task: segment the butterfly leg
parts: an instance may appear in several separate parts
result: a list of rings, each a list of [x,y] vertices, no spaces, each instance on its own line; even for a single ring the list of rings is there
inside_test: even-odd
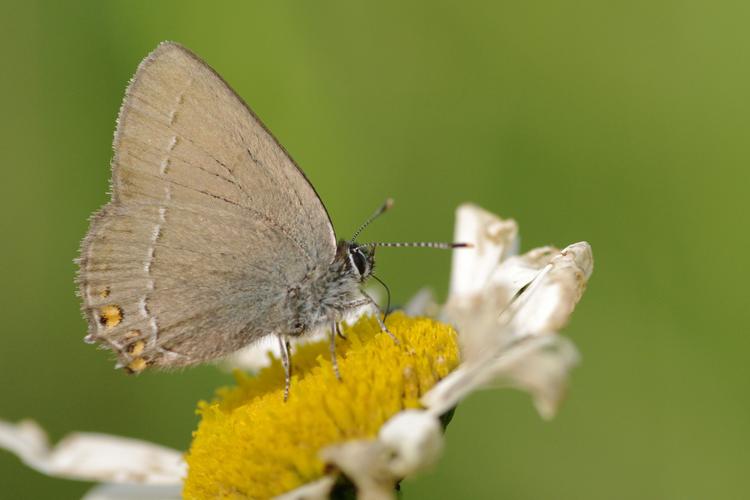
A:
[[[336,347],[335,342],[336,338],[339,328],[338,322],[334,321],[332,325],[330,336],[330,351],[332,366],[337,379],[340,381],[342,380],[338,366],[336,354]]]
[[[336,335],[340,338],[344,340],[345,340],[348,338],[343,334],[342,329],[340,323],[339,324],[338,321],[334,323],[335,325]]]
[[[384,322],[384,314],[376,302],[366,292],[362,291],[362,293],[365,297],[368,304],[375,309],[375,316],[380,326],[381,332],[387,333],[391,338],[398,346],[399,340],[389,331]]]
[[[289,340],[287,339],[286,338],[285,342],[288,355],[290,362],[290,372],[291,370],[291,359],[293,354],[291,344]]]
[[[283,366],[285,373],[284,402],[288,400],[291,381],[291,371],[290,348],[289,342],[284,336],[278,336],[282,366]]]

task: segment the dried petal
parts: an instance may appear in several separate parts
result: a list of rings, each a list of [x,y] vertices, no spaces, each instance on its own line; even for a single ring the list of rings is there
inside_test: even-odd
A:
[[[432,415],[424,411],[411,409],[400,412],[383,425],[379,432],[379,439],[391,452],[391,458],[389,464],[389,470],[398,477],[405,477],[429,468],[435,464],[441,455],[444,443],[443,432],[439,421]]]
[[[406,410],[397,414],[381,427],[377,439],[352,441],[328,447],[321,451],[321,459],[346,475],[356,485],[358,498],[376,500],[394,498],[394,488],[397,482],[405,477],[430,467],[438,460],[443,448],[442,428],[437,418],[427,412],[419,410]]]
[[[377,440],[353,440],[324,448],[320,453],[320,458],[336,470],[341,472],[354,483],[357,489],[357,498],[364,500],[390,500],[394,498],[393,490],[399,478],[394,475],[388,468],[389,451],[385,445]]]
[[[549,335],[544,337],[528,339],[528,344],[520,355],[510,356],[504,360],[498,360],[489,371],[488,378],[495,379],[495,384],[502,386],[508,386],[523,390],[531,394],[538,412],[543,418],[548,420],[554,417],[567,392],[568,378],[569,371],[579,362],[579,355],[573,343],[567,338],[557,335]]]
[[[593,260],[590,245],[584,241],[570,246],[561,251],[548,247],[531,251],[521,256],[508,259],[497,268],[491,280],[494,286],[503,290],[502,295],[513,297],[524,286],[528,286],[523,293],[517,297],[517,303],[510,305],[507,312],[512,315],[510,328],[516,338],[528,335],[537,335],[556,331],[564,327],[582,295],[593,266]],[[501,323],[507,320],[507,313],[505,318],[500,318]]]
[[[182,498],[181,491],[181,485],[153,485],[131,484],[102,484],[94,487],[85,494],[82,500],[178,500]]]
[[[331,476],[324,476],[323,478],[306,484],[300,487],[281,495],[274,497],[275,500],[325,500],[329,499],[331,491],[336,481],[335,477]]]
[[[101,434],[87,433],[73,433],[68,435],[53,448],[49,448],[47,437],[43,430],[33,421],[23,421],[17,424],[0,421],[0,446],[16,454],[25,463],[32,468],[50,476],[82,480],[115,483],[162,484],[169,485],[180,484],[186,472],[186,468],[180,452],[144,441]]]
[[[489,356],[469,364],[463,364],[422,397],[421,403],[434,415],[439,416],[456,406],[465,397],[478,389],[488,387],[514,387],[530,393],[541,416],[547,420],[553,417],[566,392],[569,369],[577,364],[579,357],[574,345],[566,338],[556,335],[546,335],[539,337],[527,337],[508,347],[496,356]]]
[[[433,415],[439,415],[453,407],[464,397],[478,388],[499,384],[516,387],[530,392],[541,415],[546,419],[553,415],[565,392],[568,371],[579,359],[573,344],[555,333],[566,324],[585,288],[593,267],[591,247],[585,242],[573,244],[561,251],[551,247],[538,248],[520,256],[507,256],[505,249],[512,242],[517,242],[517,228],[507,222],[504,231],[500,219],[470,205],[460,207],[457,216],[457,238],[485,244],[485,253],[472,256],[455,254],[451,294],[441,316],[457,326],[462,352],[462,364],[424,396],[421,401]],[[506,235],[494,239],[486,236],[487,228],[495,228],[495,234]]]
[[[463,204],[456,210],[456,223],[454,237],[456,242],[470,243],[474,246],[468,249],[464,248],[453,251],[450,291],[450,297],[469,295],[480,292],[499,262],[517,251],[518,243],[518,227],[514,220],[503,220],[491,213],[473,204]]]

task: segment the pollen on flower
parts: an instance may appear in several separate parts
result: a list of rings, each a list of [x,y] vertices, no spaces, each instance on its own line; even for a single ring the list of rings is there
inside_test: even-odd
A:
[[[235,373],[237,386],[218,390],[215,402],[200,402],[198,411],[202,418],[186,458],[189,469],[183,492],[185,498],[269,498],[317,479],[324,475],[324,465],[318,457],[318,451],[329,445],[349,440],[375,437],[379,429],[389,418],[403,409],[420,407],[419,398],[459,364],[459,352],[456,332],[449,326],[426,318],[411,318],[396,312],[388,318],[388,329],[400,340],[397,345],[386,333],[381,333],[377,321],[371,317],[362,318],[353,326],[345,329],[346,340],[337,339],[337,354],[342,380],[337,380],[330,361],[327,341],[301,345],[293,355],[293,375],[289,400],[283,401],[284,375],[280,362],[274,358],[272,365],[252,377],[240,372]]]

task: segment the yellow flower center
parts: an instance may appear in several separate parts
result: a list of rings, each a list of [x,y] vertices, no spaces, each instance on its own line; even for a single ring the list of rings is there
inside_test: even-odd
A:
[[[328,342],[324,341],[299,346],[293,354],[293,373],[289,401],[283,402],[284,374],[280,362],[275,358],[271,365],[252,377],[240,372],[235,373],[237,386],[218,390],[216,401],[199,403],[199,412],[202,418],[187,456],[189,470],[183,493],[186,499],[220,498],[269,498],[322,477],[325,465],[318,458],[319,449],[348,440],[375,437],[384,422],[403,409],[420,407],[419,398],[458,365],[459,355],[456,332],[449,326],[429,319],[408,317],[399,312],[388,317],[388,328],[399,340],[398,344],[381,331],[375,318],[365,317],[345,330],[346,340],[337,339],[337,355],[342,381],[337,379],[330,361]]]

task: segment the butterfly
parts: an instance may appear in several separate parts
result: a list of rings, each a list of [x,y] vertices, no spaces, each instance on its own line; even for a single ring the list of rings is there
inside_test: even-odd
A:
[[[466,245],[435,243],[356,243],[354,239],[337,241],[329,213],[306,176],[248,106],[205,61],[177,43],[163,42],[141,62],[128,88],[118,118],[113,147],[111,201],[93,215],[79,253],[77,281],[84,315],[88,322],[87,342],[98,343],[116,353],[118,366],[133,374],[150,367],[165,368],[192,365],[223,357],[269,335],[277,336],[286,376],[285,399],[288,395],[291,370],[288,339],[330,327],[331,353],[335,370],[335,341],[341,319],[350,311],[368,306],[379,313],[378,305],[360,286],[373,272],[375,246],[424,246],[452,248]],[[360,229],[391,206],[387,201]],[[388,332],[379,315],[382,330]]]

